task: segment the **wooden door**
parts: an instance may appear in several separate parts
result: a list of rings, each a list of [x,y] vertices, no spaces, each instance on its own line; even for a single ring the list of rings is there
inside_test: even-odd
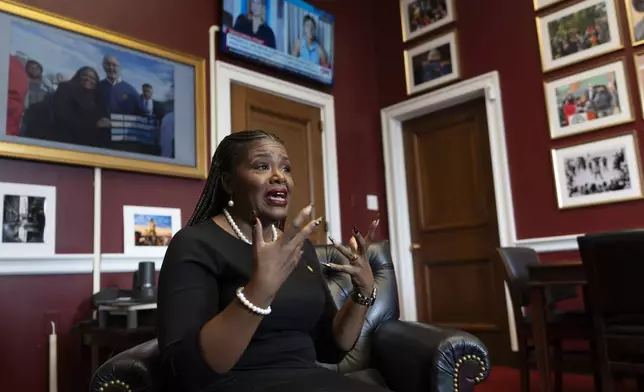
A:
[[[499,244],[494,188],[484,99],[477,99],[458,106],[429,114],[403,123],[407,178],[418,317],[421,322],[465,330],[481,338],[491,352],[493,359],[503,361],[510,356],[510,349],[502,270],[495,251]]]
[[[322,126],[320,109],[260,91],[238,84],[233,83],[231,89],[232,133],[247,129],[260,129],[274,134],[281,138],[285,145],[292,165],[292,173],[295,184],[295,190],[292,194],[289,209],[289,214],[293,215],[313,201],[314,205],[313,217],[325,216],[324,167],[322,144]],[[325,223],[322,229],[318,229],[310,239],[315,244],[327,244],[327,238],[326,230],[329,226]]]

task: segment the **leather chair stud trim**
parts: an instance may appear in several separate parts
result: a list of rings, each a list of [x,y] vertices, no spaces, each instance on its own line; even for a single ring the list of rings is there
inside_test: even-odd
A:
[[[469,354],[459,358],[456,363],[453,377],[454,383],[454,392],[458,392],[459,388],[459,373],[461,365],[466,361],[474,361],[478,362],[481,368],[479,373],[474,380],[476,385],[484,380],[485,380],[485,374],[487,370],[485,366],[485,363],[478,355]]]
[[[112,389],[112,387],[120,387],[120,389],[125,391],[128,392],[132,392],[132,390],[130,386],[126,383],[122,381],[118,380],[112,380],[108,382],[105,382],[100,386],[98,390],[102,392],[104,391],[108,391],[108,388]]]

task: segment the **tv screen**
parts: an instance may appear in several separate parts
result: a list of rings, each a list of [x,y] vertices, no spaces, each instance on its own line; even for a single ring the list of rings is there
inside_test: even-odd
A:
[[[222,51],[258,61],[328,85],[333,85],[334,44],[334,25],[332,16],[300,0],[224,0],[221,24],[222,28]]]

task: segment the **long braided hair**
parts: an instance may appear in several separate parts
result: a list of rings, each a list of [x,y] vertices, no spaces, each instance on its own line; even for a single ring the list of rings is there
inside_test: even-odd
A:
[[[218,146],[213,156],[206,183],[193,213],[187,224],[189,226],[204,222],[221,213],[227,204],[230,195],[225,190],[223,184],[223,178],[224,174],[232,174],[241,157],[246,151],[250,144],[256,141],[264,139],[269,139],[283,144],[282,140],[275,135],[261,130],[246,130],[244,131],[232,133],[225,137]],[[277,225],[281,230],[283,227],[283,222]]]

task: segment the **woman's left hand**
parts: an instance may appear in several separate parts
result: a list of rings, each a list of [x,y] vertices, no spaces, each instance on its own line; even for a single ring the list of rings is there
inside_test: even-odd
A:
[[[367,297],[371,295],[374,287],[374,276],[368,260],[367,251],[374,239],[375,233],[379,223],[379,217],[371,223],[371,224],[365,236],[363,236],[354,225],[353,230],[353,234],[349,242],[349,247],[344,246],[333,239],[329,237],[334,247],[349,260],[349,264],[342,264],[326,263],[325,265],[334,270],[347,273],[351,276],[354,285]]]

